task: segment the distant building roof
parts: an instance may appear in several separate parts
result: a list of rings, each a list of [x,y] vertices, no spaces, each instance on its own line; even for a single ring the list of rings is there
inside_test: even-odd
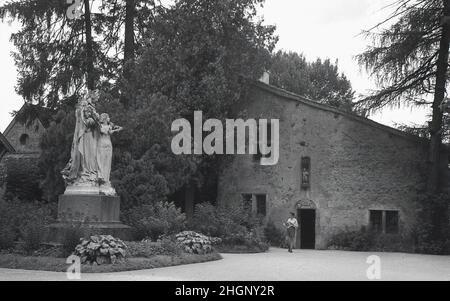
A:
[[[14,147],[13,147],[2,133],[0,133],[0,160],[7,152],[12,153],[16,152],[15,151]]]
[[[15,115],[13,119],[7,127],[3,133],[6,137],[9,132],[14,126],[18,122],[22,123],[22,124],[30,122],[37,118],[46,129],[50,124],[52,115],[52,111],[49,109],[41,106],[25,103],[21,108]]]

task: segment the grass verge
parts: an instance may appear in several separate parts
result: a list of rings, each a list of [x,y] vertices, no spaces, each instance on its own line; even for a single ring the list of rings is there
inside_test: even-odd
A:
[[[149,269],[189,264],[199,263],[223,259],[219,253],[211,253],[204,255],[189,254],[173,255],[158,255],[148,258],[127,258],[124,262],[107,265],[95,265],[83,264],[81,267],[81,273],[101,273],[116,272]],[[65,272],[69,266],[64,258],[46,257],[41,257],[25,256],[13,254],[2,254],[0,257],[0,268],[50,271],[61,272]]]

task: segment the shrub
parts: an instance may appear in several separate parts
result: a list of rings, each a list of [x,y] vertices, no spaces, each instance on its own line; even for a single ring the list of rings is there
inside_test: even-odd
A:
[[[375,234],[371,231],[366,231],[365,226],[358,231],[349,231],[347,230],[333,235],[328,244],[328,249],[337,249],[351,251],[367,251],[371,250],[373,243]]]
[[[182,245],[185,252],[192,254],[205,254],[213,252],[213,245],[221,242],[221,238],[211,238],[202,234],[197,233],[192,231],[185,231],[176,235],[177,242]]]
[[[0,201],[0,227],[1,231],[0,238],[0,248],[11,248],[14,241],[22,240],[24,242],[23,246],[28,253],[37,249],[45,237],[46,231],[45,226],[52,221],[52,209],[49,205],[37,202],[26,202],[15,199],[16,200]]]
[[[432,195],[426,194],[419,196],[417,201],[419,209],[417,215],[417,222],[414,227],[413,234],[415,242],[415,251],[420,253],[444,255],[450,255],[450,219],[449,215],[450,201],[450,195],[442,193],[443,194]]]
[[[286,237],[285,232],[276,227],[273,221],[269,221],[265,227],[264,228],[264,235],[267,241],[271,246],[278,247],[284,247],[286,239]]]
[[[124,259],[126,255],[126,251],[127,247],[124,242],[109,235],[96,235],[91,237],[88,239],[81,239],[81,243],[76,246],[74,254],[81,258],[81,263],[97,263],[98,265],[107,264],[113,264]]]
[[[365,251],[388,252],[408,252],[412,251],[412,243],[409,238],[398,234],[391,234],[379,233],[372,231],[368,231],[364,226],[358,231],[345,231],[335,234],[330,240],[328,244],[328,249],[334,249],[350,251]]]
[[[225,237],[231,234],[239,234],[243,235],[247,232],[261,227],[262,223],[261,219],[253,215],[251,211],[243,207],[243,205],[232,205],[220,207],[216,207],[209,203],[205,203],[196,205],[193,219],[189,227],[196,231],[212,237],[226,238]]]
[[[411,238],[403,236],[399,234],[379,234],[374,236],[373,245],[372,250],[382,252],[412,252],[414,251],[413,247],[413,243]]]
[[[41,199],[42,195],[42,192],[39,186],[39,169],[37,165],[37,161],[32,158],[26,158],[22,157],[20,158],[6,157],[5,163],[7,167],[6,180],[6,186],[5,197],[10,198],[18,197],[23,200],[30,201],[37,199]]]
[[[236,245],[240,245],[257,250],[267,250],[268,246],[265,242],[262,226],[262,220],[258,217],[254,216],[250,210],[248,210],[241,205],[236,205],[220,207],[215,207],[211,204],[205,203],[196,206],[193,219],[190,226],[194,231],[205,234],[212,237],[217,237],[222,239],[222,244],[230,246]]]
[[[169,202],[158,202],[154,204],[148,204],[131,208],[125,215],[125,219],[128,224],[134,228],[134,235],[136,240],[141,240],[147,238],[149,238],[155,241],[161,236],[175,234],[185,229],[186,225],[186,218],[180,209],[176,208],[174,204]]]
[[[40,248],[41,243],[43,243],[45,238],[46,232],[45,226],[43,223],[34,221],[26,225],[25,229],[23,229],[23,235],[22,233],[24,244],[24,249],[27,253],[31,253],[36,250]]]
[[[181,246],[174,238],[170,237],[164,237],[158,240],[159,244],[160,243],[165,255],[181,255],[183,252],[183,250]]]
[[[129,257],[141,257],[148,258],[159,255],[166,255],[166,251],[163,246],[162,248],[161,242],[153,242],[146,240],[138,242],[125,242],[128,248],[127,249],[127,253]]]
[[[10,249],[14,247],[14,241],[16,236],[12,228],[13,227],[5,227],[1,225],[1,221],[0,224],[0,228],[1,226],[0,235],[0,250],[5,249]]]
[[[80,242],[80,239],[84,238],[83,237],[83,231],[81,228],[81,223],[77,224],[73,224],[68,227],[64,230],[64,235],[62,241],[62,249],[65,256],[68,256],[73,253],[76,247]]]

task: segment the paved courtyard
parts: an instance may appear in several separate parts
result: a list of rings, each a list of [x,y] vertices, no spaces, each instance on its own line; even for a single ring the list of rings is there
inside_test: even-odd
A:
[[[272,249],[268,252],[260,254],[224,254],[222,260],[211,262],[173,267],[128,272],[97,274],[82,274],[82,280],[155,280],[166,281],[215,280],[219,281],[234,280],[300,281],[305,280],[368,280],[366,272],[370,265],[366,261],[370,255],[378,255],[381,260],[381,280],[426,280],[440,280],[450,281],[450,256],[436,256],[398,253],[372,253],[333,251],[295,250],[293,254],[281,249]],[[0,280],[66,280],[65,273],[3,269],[0,269]]]

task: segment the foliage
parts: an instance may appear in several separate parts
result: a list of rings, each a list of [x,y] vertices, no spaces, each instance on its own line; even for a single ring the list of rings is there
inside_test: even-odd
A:
[[[329,59],[324,60],[318,59],[314,62],[307,62],[303,55],[292,52],[279,51],[272,56],[270,72],[271,72],[271,84],[303,96],[310,98],[315,101],[336,107],[346,111],[352,111],[353,104],[352,102],[354,95],[350,81],[346,78],[344,74],[339,74],[337,62],[333,65]]]
[[[132,50],[142,42],[142,33],[149,24],[157,6],[153,1],[119,1],[114,3],[104,2],[98,7],[98,13],[83,14],[79,19],[68,19],[67,14],[68,6],[65,1],[53,0],[45,1],[35,0],[9,1],[0,7],[0,17],[1,21],[14,20],[21,26],[17,33],[12,34],[11,39],[17,49],[13,56],[19,72],[17,88],[18,93],[30,103],[34,102],[53,108],[59,109],[62,103],[73,103],[80,94],[80,90],[87,85],[93,88],[95,82],[99,82],[97,86],[109,87],[120,78],[121,71],[125,63],[122,59],[122,53],[125,49],[124,41],[128,36],[133,35]],[[125,20],[130,18],[135,21],[127,24],[131,30],[124,29]],[[126,11],[126,6],[131,2],[133,6],[133,10]],[[93,3],[88,0],[83,0],[81,4]],[[132,17],[128,14],[133,11]]]
[[[242,205],[232,205],[217,207],[209,203],[205,203],[196,205],[193,219],[189,226],[194,231],[208,235],[208,236],[221,238],[222,242],[220,245],[224,245],[231,246],[240,245],[265,251],[268,248],[266,244],[262,227],[262,221],[259,217],[255,217],[250,211],[245,209]]]
[[[365,32],[366,36],[372,39],[372,45],[364,52],[358,56],[358,62],[372,72],[382,89],[364,99],[365,105],[369,108],[381,107],[389,103],[402,102],[409,104],[428,104],[422,97],[434,90],[434,80],[437,63],[437,52],[439,48],[439,41],[441,34],[441,24],[442,0],[424,1],[417,0],[411,1],[398,1],[391,18],[397,20],[392,25],[385,29],[381,28],[381,32],[375,32],[369,31]],[[372,29],[379,29],[386,22],[381,22]]]
[[[223,238],[222,245],[225,246],[244,246],[248,249],[257,252],[266,252],[269,248],[269,244],[265,240],[262,232],[258,229],[254,229],[246,232],[233,233]]]
[[[136,5],[135,31],[136,37],[136,58],[130,65],[126,78],[107,73],[118,68],[108,68],[118,62],[115,56],[123,46],[119,20],[125,19],[123,2],[115,6],[105,3],[100,11],[106,14],[92,16],[93,27],[96,31],[94,47],[111,48],[112,58],[101,57],[94,51],[94,75],[101,79],[102,93],[98,111],[109,113],[113,122],[124,127],[124,131],[113,136],[114,153],[111,180],[122,200],[122,207],[126,210],[132,207],[166,200],[184,186],[193,182],[200,188],[214,175],[205,176],[204,169],[198,168],[213,160],[195,156],[176,156],[172,153],[170,145],[172,134],[170,126],[176,118],[191,116],[193,110],[203,110],[205,114],[219,118],[226,115],[231,105],[243,96],[247,86],[246,81],[257,79],[268,66],[271,52],[276,40],[273,35],[274,27],[264,25],[256,16],[256,10],[262,0],[246,0],[208,1],[178,0],[171,6],[166,8],[142,1],[133,1]],[[59,172],[68,161],[74,126],[73,107],[83,83],[71,84],[76,87],[75,92],[65,91],[65,82],[63,87],[58,87],[59,76],[57,81],[45,82],[53,76],[36,79],[39,89],[48,84],[70,99],[55,100],[60,111],[43,139],[40,166],[45,175],[43,186],[46,198],[54,202],[65,188]],[[66,70],[70,76],[73,65],[65,66],[78,57],[81,63],[86,59],[83,52],[72,57],[70,51],[70,60],[53,62],[55,72]],[[83,64],[75,78],[70,78],[76,83],[87,71],[87,67]],[[36,22],[41,22],[42,14],[36,14]],[[106,38],[105,34],[111,30],[115,33]],[[34,28],[22,28],[32,34]],[[25,5],[20,10],[33,11]],[[56,46],[64,41],[54,41]],[[14,7],[5,7],[5,12]],[[109,18],[104,18],[110,11]],[[32,78],[36,76],[33,69]],[[36,94],[34,90],[28,94]]]
[[[423,194],[425,195],[420,195],[417,201],[420,209],[417,214],[417,221],[413,233],[416,245],[416,252],[430,254],[450,254],[450,226],[449,222],[450,194],[439,194],[435,195],[429,194]]]
[[[41,154],[39,160],[39,167],[43,176],[41,184],[44,198],[52,202],[57,202],[58,196],[64,192],[65,186],[63,179],[61,175],[61,171],[69,160],[75,125],[75,115],[74,111],[69,109],[67,112],[65,110],[61,110],[56,114],[48,127],[42,136],[40,142]]]
[[[273,221],[271,219],[266,225],[264,228],[264,235],[267,241],[271,246],[278,247],[284,247],[285,242],[286,240],[286,236],[285,232],[276,227]]]
[[[16,236],[12,228],[13,227],[8,227],[3,225],[3,222],[0,222],[0,226],[2,229],[0,232],[0,250],[6,249],[10,249],[14,247],[14,243]]]
[[[135,238],[139,240],[145,238],[149,238],[155,241],[161,236],[166,235],[175,234],[185,229],[186,223],[186,218],[179,208],[176,208],[174,204],[169,202],[155,202],[157,203],[138,206],[134,207],[126,212],[124,218],[127,224],[135,228]]]
[[[0,200],[0,226],[1,230],[0,239],[0,247],[5,248],[12,247],[12,242],[20,240],[24,242],[24,247],[28,253],[37,249],[44,238],[46,225],[53,221],[52,214],[54,208],[42,203],[34,202],[33,203],[21,201],[17,199],[6,201]]]
[[[248,79],[253,80],[258,79],[269,66],[270,55],[277,39],[273,36],[275,27],[263,25],[263,20],[257,20],[257,7],[263,4],[263,0],[177,0],[173,6],[157,16],[146,34],[147,42],[143,48],[142,54],[136,62],[135,82],[138,90],[146,91],[152,93],[158,91],[169,97],[180,116],[191,114],[195,110],[201,110],[206,117],[212,116],[219,118],[226,116],[232,104],[236,103],[244,93]],[[132,90],[136,92],[136,86],[131,86]]]
[[[119,239],[115,238],[110,235],[96,235],[91,237],[88,239],[80,239],[81,243],[76,246],[74,254],[81,258],[81,263],[88,263],[92,264],[95,263],[99,265],[106,264],[113,264],[124,259],[126,255],[126,251],[127,247],[124,242]]]
[[[125,242],[128,247],[127,251],[130,257],[139,257],[150,258],[154,256],[163,255],[178,255],[182,253],[181,247],[172,240],[164,239],[156,242],[153,242],[149,240],[145,240],[138,242]]]
[[[124,130],[113,137],[114,155],[111,175],[113,184],[122,200],[122,205],[125,210],[132,207],[166,200],[168,196],[174,193],[186,184],[196,171],[199,159],[192,156],[176,156],[171,150],[171,124],[176,118],[167,97],[160,94],[136,95],[134,99],[136,103],[136,108],[127,110],[116,100],[111,100],[110,95],[105,95],[98,109],[99,113],[104,110],[109,113],[113,122],[124,127]]]
[[[350,251],[364,251],[387,252],[413,252],[413,242],[409,235],[379,233],[369,230],[363,227],[358,231],[350,231],[346,230],[338,233],[332,236],[328,243],[328,249],[334,249]]]
[[[373,243],[376,233],[371,231],[367,231],[364,226],[361,230],[357,231],[343,231],[333,235],[328,244],[328,249],[338,249],[350,251],[370,251],[373,245]]]
[[[83,231],[81,228],[81,223],[77,224],[76,225],[75,223],[70,225],[64,229],[64,233],[62,241],[62,250],[65,256],[68,256],[73,253],[73,252],[80,241],[80,239],[82,239],[84,235]]]
[[[429,166],[427,182],[427,192],[436,193],[442,190],[440,179],[442,175],[440,155],[443,138],[443,107],[448,77],[449,50],[450,36],[450,2],[446,0],[398,0],[391,7],[395,7],[393,13],[385,20],[366,32],[367,36],[372,38],[372,45],[364,52],[357,57],[359,64],[365,67],[376,79],[380,89],[360,100],[359,105],[365,109],[372,110],[381,108],[387,105],[427,106],[432,109],[431,121],[427,125],[431,139],[429,149]],[[388,27],[386,23],[392,23]]]
[[[28,253],[32,252],[39,249],[41,244],[44,242],[46,235],[46,230],[45,225],[39,220],[28,221],[24,229],[22,229],[22,236],[24,243],[24,250]]]
[[[11,157],[7,157],[5,161],[6,169],[6,189],[4,197],[8,199],[12,199],[16,197],[22,200],[32,201],[33,200],[40,200],[42,194],[39,183],[40,173],[34,158],[18,157],[20,158]]]
[[[205,254],[213,252],[213,245],[221,242],[221,238],[211,238],[202,234],[197,233],[192,231],[186,231],[179,233],[175,236],[178,243],[180,243],[185,248],[183,248],[186,253],[195,254]]]
[[[228,235],[239,233],[244,233],[261,226],[261,220],[255,216],[241,205],[228,205],[216,207],[210,203],[204,203],[195,205],[194,215],[189,227],[195,231],[213,237],[225,238]]]

